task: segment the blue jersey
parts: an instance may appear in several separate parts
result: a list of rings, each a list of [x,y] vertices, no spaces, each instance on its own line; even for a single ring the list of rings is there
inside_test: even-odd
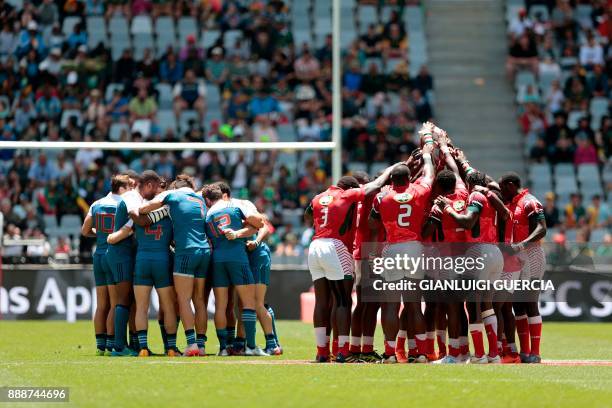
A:
[[[133,236],[129,236],[129,237],[113,245],[108,245],[107,255],[109,260],[110,261],[119,263],[124,261],[133,259],[134,247],[134,243]],[[127,224],[133,225],[128,213],[126,202],[122,199],[118,204],[115,219],[114,232],[118,231]]]
[[[146,227],[135,225],[135,235],[137,243],[137,251],[136,260],[154,260],[167,261],[169,258],[169,247],[173,237],[173,227],[171,219],[167,217],[159,221]]]
[[[105,254],[108,248],[107,239],[108,235],[114,232],[115,222],[115,215],[118,204],[121,200],[120,195],[109,193],[108,195],[96,201],[90,206],[88,215],[92,216],[93,222],[93,226],[96,230],[96,249],[95,254]]]
[[[163,193],[163,203],[169,207],[170,214],[173,224],[173,228],[175,244],[175,251],[177,255],[193,253],[196,249],[206,249],[210,248],[206,235],[205,226],[206,213],[207,209],[204,199],[190,188],[180,188],[180,189],[169,191]]]
[[[246,239],[239,239],[231,240],[225,239],[224,230],[229,229],[236,231],[242,229],[245,216],[240,208],[231,206],[231,202],[220,200],[212,206],[206,217],[206,229],[213,245],[213,262],[241,262],[248,263],[248,256],[246,250]]]

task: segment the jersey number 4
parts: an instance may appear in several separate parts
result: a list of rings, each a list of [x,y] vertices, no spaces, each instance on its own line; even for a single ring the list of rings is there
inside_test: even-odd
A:
[[[154,235],[156,241],[160,240],[163,234],[162,227],[161,225],[157,225],[154,230],[150,225],[145,228],[145,234],[148,235]]]
[[[399,206],[400,212],[397,218],[397,222],[398,226],[403,227],[407,227],[411,224],[410,223],[408,219],[411,215],[412,211],[412,208],[410,204],[402,204]]]

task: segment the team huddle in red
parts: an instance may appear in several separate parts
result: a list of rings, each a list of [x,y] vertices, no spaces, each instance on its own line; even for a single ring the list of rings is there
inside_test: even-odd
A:
[[[372,181],[363,171],[342,177],[336,184],[314,197],[305,212],[306,221],[314,224],[315,233],[308,252],[308,263],[315,291],[314,326],[317,349],[316,362],[436,363],[441,364],[466,363],[539,363],[542,322],[538,306],[538,291],[531,291],[515,296],[510,292],[479,291],[468,296],[462,292],[421,290],[424,280],[449,281],[456,279],[481,280],[541,280],[545,271],[545,254],[539,242],[546,234],[543,209],[539,201],[524,188],[518,175],[510,172],[497,181],[472,167],[462,151],[454,145],[444,130],[427,121],[419,131],[421,147],[412,152],[408,160],[389,167]],[[379,275],[372,273],[371,262],[380,257],[387,259],[452,259],[467,258],[478,259],[480,267],[466,270],[424,267],[430,263],[392,264]],[[379,278],[387,282],[412,282],[411,290],[374,292],[372,282]],[[379,312],[384,336],[384,353],[380,356],[374,349],[374,338]],[[357,303],[353,310],[352,292],[356,291]],[[515,343],[515,333],[519,336],[520,352]],[[469,335],[472,339],[472,353],[469,346]]]

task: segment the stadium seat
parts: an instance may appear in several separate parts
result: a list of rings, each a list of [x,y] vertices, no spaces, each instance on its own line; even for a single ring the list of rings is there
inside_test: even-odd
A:
[[[173,96],[172,89],[172,85],[165,83],[158,83],[155,87],[158,92],[158,101],[159,109],[172,109]]]
[[[410,30],[416,29],[423,30],[423,13],[420,6],[407,6],[404,11],[405,21],[406,25],[408,26]]]
[[[360,27],[360,32],[365,33],[367,29],[370,24],[376,24],[378,23],[376,10],[374,6],[368,5],[359,5],[358,8],[358,12],[357,14]]]
[[[604,240],[605,235],[609,232],[606,228],[596,228],[598,229],[594,229],[591,231],[590,242],[595,243],[602,243]]]
[[[293,142],[297,140],[297,138],[294,126],[291,124],[282,124],[277,126],[277,130],[279,141],[284,142]]]
[[[117,38],[129,38],[129,33],[127,20],[123,16],[119,15],[114,15],[109,22],[109,33],[114,40]]]
[[[535,77],[533,73],[529,71],[520,71],[516,74],[515,81],[515,88],[517,91],[522,87],[526,87],[530,85],[536,85],[536,82]]]
[[[309,30],[297,30],[293,32],[294,42],[295,45],[298,50],[302,47],[303,43],[310,43],[311,41],[311,35]]]
[[[576,242],[577,234],[578,230],[574,228],[570,228],[565,231],[566,242],[570,243],[574,243]]]
[[[70,109],[68,110],[64,110],[61,117],[60,124],[61,128],[65,128],[67,125],[71,117],[76,117],[78,125],[81,126],[82,124],[82,115],[80,110],[76,109]]]
[[[582,164],[577,167],[577,177],[580,182],[584,182],[595,181],[598,183],[600,178],[599,173],[599,167],[595,164]]]
[[[382,58],[376,57],[368,57],[370,58],[366,58],[365,62],[363,65],[363,72],[366,73],[369,71],[370,67],[372,64],[376,65],[379,73],[383,73],[383,62]]]
[[[560,176],[555,176],[555,192],[560,194],[565,193],[574,193],[578,191],[578,187],[576,181],[574,177]]]
[[[61,217],[60,225],[59,230],[66,231],[70,234],[77,234],[80,232],[81,224],[81,216],[68,214]]]
[[[537,14],[541,14],[542,17],[544,21],[548,21],[550,18],[549,11],[547,7],[547,6],[539,4],[535,4],[530,7],[529,14],[530,18],[534,19],[535,20]]]
[[[373,174],[378,174],[378,173],[383,171],[389,166],[387,163],[381,162],[374,162],[370,167],[370,173]]]
[[[153,27],[152,22],[150,16],[146,15],[139,15],[132,18],[131,31],[131,35],[144,34],[152,36],[153,32]]]
[[[193,120],[197,122],[197,112],[194,110],[185,110],[181,112],[179,119],[179,126],[182,131],[183,131],[189,127],[189,123],[192,119]]]
[[[534,163],[529,168],[529,179],[532,185],[546,186],[550,186],[552,182],[552,178],[551,174],[550,167],[547,163]]]
[[[64,19],[62,27],[62,31],[67,38],[73,31],[75,25],[81,22],[81,17],[73,16],[69,16]]]
[[[545,72],[540,73],[539,78],[539,86],[540,90],[543,95],[546,95],[551,86],[553,81],[556,80],[560,79],[558,75],[554,73],[545,71]]]
[[[239,30],[229,30],[224,33],[223,38],[223,44],[226,49],[228,49],[232,48],[238,39],[242,38],[242,32]],[[217,36],[214,36],[214,32],[212,32],[215,42],[219,35],[218,33]]]
[[[117,123],[112,123],[109,130],[109,139],[112,141],[119,141],[121,136],[121,133],[125,130],[129,132],[129,127],[127,123],[123,123],[115,122]]]
[[[112,98],[113,94],[116,89],[123,90],[124,87],[123,84],[117,83],[111,83],[107,85],[105,93],[105,98],[106,102],[110,102]]]
[[[583,117],[587,116],[587,113],[583,111],[571,111],[568,116],[567,122],[567,126],[571,129],[573,129],[577,128],[578,124],[578,123]]]
[[[171,129],[176,132],[176,118],[173,111],[169,109],[160,109],[157,114],[157,119],[158,125],[162,131],[162,135],[166,133],[167,129]]]
[[[347,165],[348,171],[352,173],[359,171],[367,172],[367,164],[362,162],[349,162]]]
[[[182,46],[186,42],[186,38],[190,35],[198,36],[198,31],[196,22],[195,18],[191,17],[181,17],[177,24],[177,28],[179,40],[179,44]]]
[[[144,50],[148,48],[152,51],[154,51],[154,46],[153,39],[152,35],[148,34],[135,34],[133,38],[133,44],[134,58],[137,60],[141,60],[144,54]]]
[[[167,16],[161,16],[156,19],[155,25],[156,43],[159,54],[163,53],[169,46],[176,47],[176,35],[175,31],[174,22],[172,18]]]
[[[555,177],[574,177],[575,172],[574,165],[570,163],[559,163],[553,167]]]
[[[57,217],[54,215],[44,215],[43,217],[43,221],[45,226],[45,230],[49,235],[55,231],[57,230],[58,226],[57,221]]]
[[[574,13],[574,18],[580,25],[584,30],[589,30],[593,28],[593,24],[591,14],[593,10],[592,6],[589,4],[577,4]]]
[[[106,24],[103,17],[99,16],[91,16],[87,18],[88,45],[89,49],[95,48],[98,44],[102,42],[106,45],[108,43],[107,38]]]
[[[202,39],[201,43],[203,48],[207,49],[213,46],[219,38],[221,34],[219,30],[211,30],[207,29],[202,31]],[[224,46],[227,48],[225,49],[233,47],[234,43],[229,43],[224,40]]]
[[[591,115],[591,127],[594,129],[599,129],[601,122],[601,118],[608,114],[609,108],[609,102],[608,98],[602,97],[594,97],[590,102],[589,111]]]

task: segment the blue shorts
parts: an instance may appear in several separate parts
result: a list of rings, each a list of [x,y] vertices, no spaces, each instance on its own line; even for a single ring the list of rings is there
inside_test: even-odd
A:
[[[253,276],[255,284],[264,284],[269,286],[270,282],[270,278],[271,258],[270,254],[269,249],[263,248],[258,248],[249,254],[249,263]]]
[[[169,267],[169,260],[151,260],[147,259],[141,260],[137,259],[135,264],[134,285],[153,286],[158,289],[172,286],[172,276],[168,273]]]
[[[112,282],[108,284],[118,284],[124,282],[133,282],[134,268],[134,264],[133,260],[121,260],[117,262],[113,262],[107,258],[107,262],[109,263],[112,274]]]
[[[97,286],[106,286],[113,283],[112,273],[109,265],[107,261],[106,254],[102,253],[94,254],[93,261],[93,269],[95,284]]]
[[[228,287],[231,285],[235,286],[242,285],[254,284],[253,276],[249,264],[241,262],[213,262],[212,283],[213,287]]]
[[[211,259],[211,250],[208,248],[201,248],[203,249],[198,249],[191,253],[187,254],[175,254],[174,262],[173,275],[197,278],[207,278]]]

